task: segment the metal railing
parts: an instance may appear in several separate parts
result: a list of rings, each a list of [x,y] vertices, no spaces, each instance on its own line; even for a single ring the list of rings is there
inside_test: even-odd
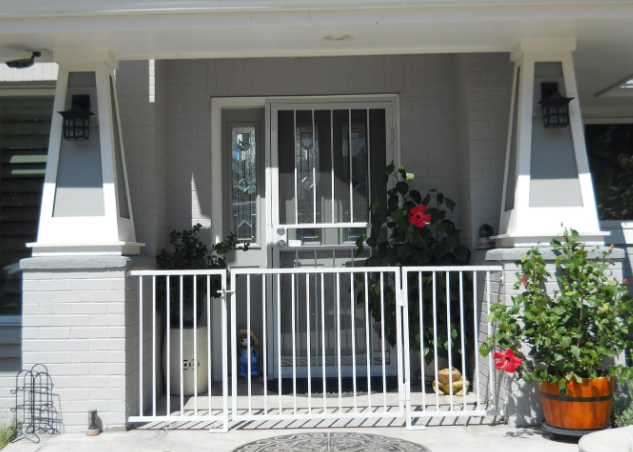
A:
[[[418,390],[412,391],[410,359],[405,359],[407,428],[413,428],[415,418],[444,417],[471,417],[503,414],[498,408],[492,353],[485,359],[478,352],[479,345],[483,338],[481,334],[490,334],[489,330],[481,332],[481,327],[490,328],[488,320],[492,298],[491,273],[502,272],[501,266],[454,266],[450,267],[403,267],[403,299],[407,300],[403,315],[406,332],[404,336],[404,349],[419,353],[421,360]],[[433,357],[431,375],[428,376],[424,358],[429,354]],[[412,347],[410,328],[414,328],[420,338],[416,347]],[[440,375],[439,365],[442,360],[450,371]],[[460,376],[451,370],[455,365],[461,367]],[[417,317],[415,323],[409,323],[413,312]],[[437,302],[441,297],[444,303]]]
[[[404,399],[397,396],[402,393],[402,351],[399,339],[393,349],[387,345],[383,334],[374,335],[372,327],[381,326],[370,315],[368,286],[370,274],[387,284],[388,279],[399,293],[400,269],[392,267],[378,268],[353,267],[349,268],[312,268],[236,269],[231,272],[231,318],[232,332],[237,330],[237,305],[241,300],[247,318],[242,321],[247,331],[251,331],[254,307],[252,292],[253,280],[258,279],[261,296],[261,315],[263,381],[254,381],[251,370],[252,352],[250,335],[247,336],[246,349],[248,368],[242,383],[237,377],[232,379],[232,418],[236,420],[331,419],[398,417],[404,415]],[[233,340],[232,352],[232,376],[238,375],[237,341]],[[381,404],[372,396],[372,380],[381,386]],[[397,382],[395,393],[389,393],[389,377]],[[262,396],[253,397],[255,385],[261,386]],[[271,381],[275,386],[276,396],[268,395]],[[385,297],[380,299],[380,310],[384,313]],[[272,373],[275,377],[269,382],[266,376]],[[351,388],[344,388],[344,381],[351,384]],[[266,300],[275,300],[271,306],[266,304]],[[362,378],[363,391],[357,387]],[[387,361],[392,375],[387,374]],[[400,322],[399,309],[396,316]],[[240,401],[247,402],[239,407]]]
[[[138,313],[138,405],[129,422],[210,422],[219,431],[228,431],[229,420],[246,421],[384,418],[405,418],[407,428],[420,428],[419,419],[435,417],[468,417],[500,414],[492,357],[482,358],[477,350],[482,340],[492,331],[487,319],[499,277],[492,282],[491,275],[502,270],[499,266],[448,267],[308,267],[267,269],[251,268],[232,269],[230,273],[220,270],[161,271],[157,270],[130,271],[129,276],[137,277],[139,294]],[[440,367],[458,367],[471,388],[457,395],[460,377],[440,374]],[[419,375],[412,371],[412,358],[420,355]],[[446,395],[434,389],[444,376]],[[184,320],[189,310],[193,318]],[[431,365],[424,364],[428,355]]]
[[[162,421],[166,422],[219,421],[222,426],[219,431],[228,431],[229,412],[228,407],[228,358],[227,303],[224,294],[227,277],[225,270],[176,270],[172,271],[150,270],[130,271],[129,276],[138,276],[139,298],[139,331],[138,350],[139,360],[138,415],[129,417],[129,422],[147,422]],[[212,376],[215,370],[221,377],[219,395],[214,395]],[[212,327],[217,314],[221,331],[220,337],[212,337]],[[220,358],[214,360],[213,341],[221,341]],[[185,321],[186,305],[191,305],[191,319]],[[158,330],[165,330],[165,341],[161,345]],[[219,285],[220,293],[213,293],[213,283]],[[160,387],[164,387],[165,393],[159,393]],[[215,303],[219,303],[219,309],[214,309]],[[205,404],[198,403],[203,396]],[[214,407],[214,400],[221,405]],[[185,396],[191,396],[185,404]],[[220,294],[217,300],[212,296]],[[150,371],[145,370],[149,363]],[[199,331],[201,325],[206,326]]]

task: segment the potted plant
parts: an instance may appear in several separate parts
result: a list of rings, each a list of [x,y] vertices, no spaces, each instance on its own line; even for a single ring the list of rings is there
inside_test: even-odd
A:
[[[169,371],[170,377],[170,394],[180,394],[181,390],[187,395],[206,391],[208,384],[207,365],[190,365],[194,358],[194,343],[197,339],[198,361],[205,360],[207,355],[207,328],[211,328],[201,318],[207,304],[207,291],[214,298],[221,297],[221,279],[215,275],[208,278],[204,275],[197,276],[171,277],[168,285],[166,276],[157,278],[157,308],[159,313],[169,309],[169,344],[166,333],[163,351],[163,368],[165,375]],[[206,245],[196,236],[203,226],[197,223],[191,230],[173,231],[169,234],[169,242],[173,251],[162,250],[156,258],[158,269],[170,270],[227,269],[226,256],[231,252],[239,248],[247,250],[249,244],[240,245],[235,234],[229,234],[221,243]],[[188,369],[196,369],[198,374],[198,387],[194,387],[194,380],[192,372],[187,372],[180,384],[181,367]],[[166,351],[169,346],[170,352],[169,370],[167,369]],[[197,335],[193,331],[193,325],[197,325]],[[210,286],[207,290],[207,280]]]
[[[633,373],[624,365],[606,365],[605,361],[614,358],[629,346],[629,330],[633,320],[633,298],[627,293],[626,281],[618,281],[610,276],[610,267],[614,264],[609,259],[613,246],[592,259],[584,243],[580,242],[577,231],[566,229],[561,237],[551,240],[551,247],[557,255],[555,260],[557,289],[552,292],[546,285],[552,284],[552,275],[546,268],[546,261],[536,246],[525,254],[515,263],[520,269],[514,288],[522,291],[513,296],[510,306],[500,301],[491,306],[490,322],[496,322],[496,332],[481,345],[480,351],[485,357],[497,347],[507,350],[505,354],[495,352],[498,370],[515,371],[527,383],[538,381],[546,423],[544,429],[552,432],[554,427],[575,436],[581,431],[608,428],[611,411],[615,376],[628,377]]]
[[[387,192],[387,200],[382,200],[377,197],[370,207],[372,226],[368,236],[363,233],[357,241],[357,259],[367,246],[373,250],[371,256],[364,261],[364,266],[387,266],[462,265],[467,264],[470,258],[470,250],[460,243],[459,231],[451,220],[447,218],[447,209],[452,212],[456,203],[433,188],[424,198],[417,190],[410,188],[409,183],[414,180],[414,175],[402,167],[397,170],[393,162],[385,167],[385,182],[392,180],[394,184]],[[417,275],[411,274],[408,283],[408,299],[417,301],[409,304],[409,341],[411,350],[419,354],[428,366],[435,358],[434,353],[435,344],[433,324],[428,324],[420,332],[419,290],[424,290],[422,307],[425,318],[432,318],[433,312],[432,287],[432,276],[427,274],[419,281]],[[459,283],[458,278],[450,278],[451,292],[450,300],[446,295],[446,273],[436,273],[437,293],[437,345],[440,358],[448,358],[450,342],[450,353],[461,353]],[[392,347],[396,340],[396,298],[392,283],[381,288],[380,276],[370,274],[368,290],[371,313],[376,322],[382,322],[380,304],[382,290],[385,302],[384,311],[385,336]],[[357,303],[365,303],[364,282],[359,280]],[[471,351],[475,347],[467,338],[472,337],[471,322],[467,322],[465,340]],[[469,284],[464,284],[466,300],[471,299],[472,294],[468,292]],[[464,308],[470,313],[472,303],[466,301]],[[447,318],[447,303],[451,304],[451,318]],[[453,341],[448,341],[449,327]],[[455,358],[454,363],[462,361]]]

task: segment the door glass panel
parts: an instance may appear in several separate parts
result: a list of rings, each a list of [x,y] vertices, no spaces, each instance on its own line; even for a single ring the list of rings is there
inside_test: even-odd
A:
[[[352,203],[352,207],[353,215],[352,222],[369,222],[368,210],[369,193],[369,161],[368,119],[367,110],[351,110],[351,132],[350,136],[351,142],[351,183],[353,196]]]
[[[233,220],[232,229],[237,236],[240,243],[251,243],[255,241],[257,224],[257,155],[256,126],[232,126],[231,131],[231,141],[232,197],[232,216]]]
[[[315,207],[316,195],[316,187],[318,183],[318,175],[316,171],[319,159],[318,152],[318,143],[317,145],[313,125],[312,111],[296,111],[295,146],[294,152],[297,177],[296,183],[298,223],[316,223],[316,211]]]
[[[349,136],[349,110],[333,110],[333,125],[332,129],[333,139],[333,166],[335,181],[335,215],[334,222],[347,223],[351,222],[350,203],[350,155],[348,146]]]
[[[279,224],[296,224],[295,207],[295,192],[296,186],[295,182],[294,139],[294,110],[282,110],[278,112],[278,141],[277,145],[279,176]]]

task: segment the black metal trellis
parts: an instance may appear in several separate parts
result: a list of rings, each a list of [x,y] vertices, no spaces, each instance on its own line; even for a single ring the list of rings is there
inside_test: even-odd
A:
[[[47,367],[41,364],[36,364],[29,370],[21,370],[16,377],[16,387],[12,392],[15,396],[15,408],[10,409],[15,413],[18,430],[18,436],[13,442],[25,439],[38,444],[42,440],[38,434],[47,433],[51,435],[61,433],[57,426],[61,424],[61,417],[54,405],[54,395],[53,391],[54,385],[48,371]]]

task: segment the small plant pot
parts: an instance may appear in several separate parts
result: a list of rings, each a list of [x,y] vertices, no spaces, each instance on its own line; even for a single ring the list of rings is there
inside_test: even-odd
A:
[[[560,396],[558,385],[547,382],[540,382],[539,386],[545,421],[551,426],[571,430],[598,430],[607,428],[610,423],[614,389],[614,379],[609,380],[606,376],[593,379],[584,379],[582,383],[571,381],[567,383],[568,394],[564,397]]]

